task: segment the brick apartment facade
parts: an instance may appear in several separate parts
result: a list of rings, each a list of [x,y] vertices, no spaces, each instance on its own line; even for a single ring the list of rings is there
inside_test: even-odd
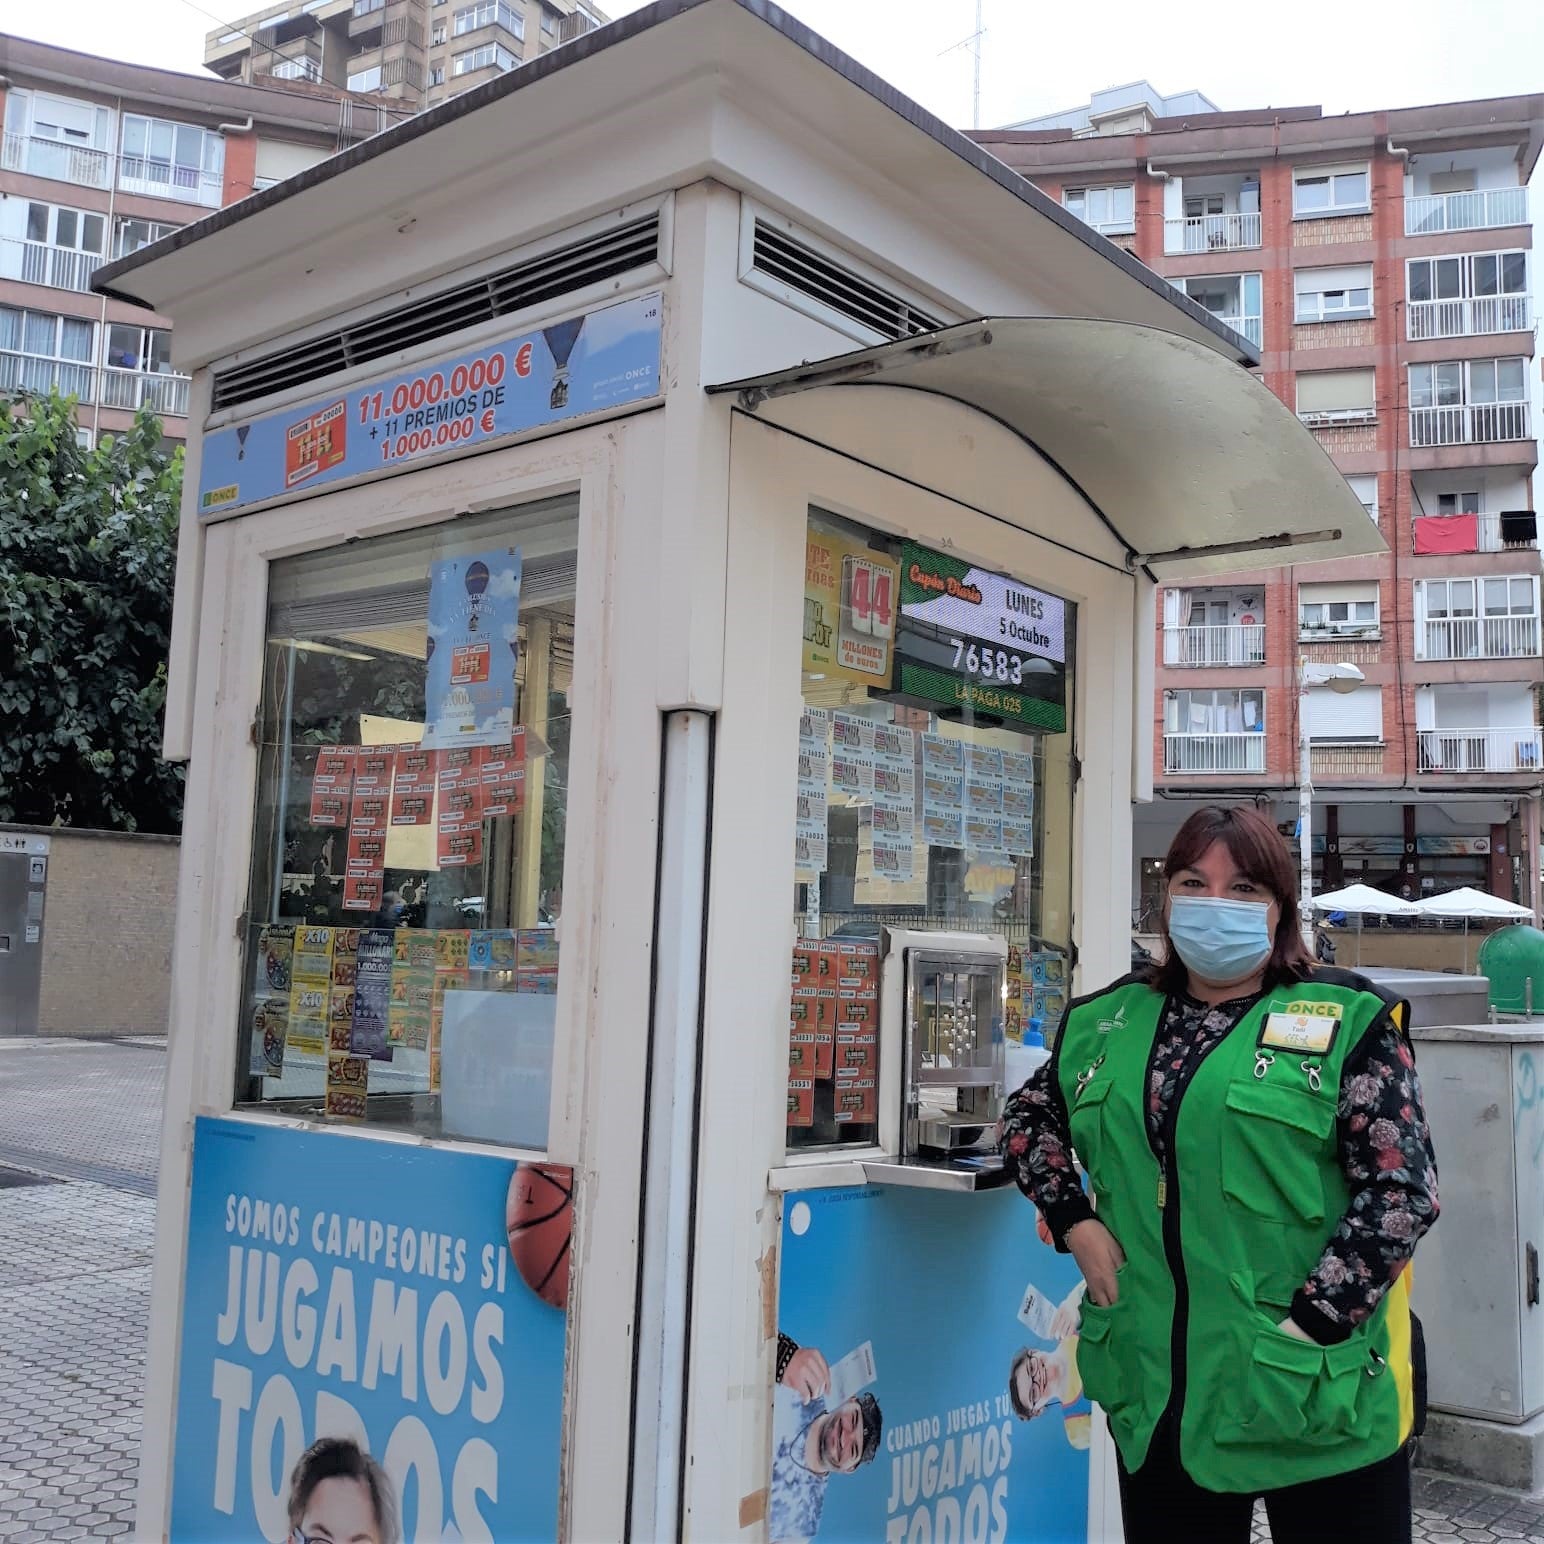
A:
[[[1158,895],[1157,865],[1178,825],[1200,801],[1257,799],[1291,838],[1297,814],[1300,662],[1356,664],[1366,683],[1345,697],[1317,687],[1308,693],[1317,888],[1361,881],[1418,896],[1468,883],[1538,906],[1538,807],[1544,775],[1537,700],[1544,675],[1539,598],[1541,565],[1532,486],[1538,461],[1532,239],[1527,184],[1544,142],[1544,95],[1324,117],[1317,107],[1220,113],[1196,93],[1167,101],[1142,84],[1097,96],[1088,108],[974,138],[1245,335],[1259,348],[1262,382],[1299,412],[1377,522],[1391,551],[1383,557],[1264,571],[1160,594],[1153,804],[1137,808],[1134,913],[1141,921]]]
[[[5,124],[0,166],[0,392],[60,390],[79,399],[77,418],[83,440],[125,429],[142,403],[160,413],[168,440],[185,439],[189,380],[176,369],[169,321],[133,305],[91,293],[94,269],[325,158],[406,115],[400,107],[297,81],[254,86],[132,65],[0,34],[0,114]]]

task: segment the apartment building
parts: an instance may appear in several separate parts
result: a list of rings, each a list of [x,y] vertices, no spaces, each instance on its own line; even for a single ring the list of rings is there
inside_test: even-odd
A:
[[[90,293],[91,275],[103,262],[129,253],[214,210],[302,170],[403,116],[382,104],[340,101],[340,92],[257,87],[132,65],[1,35],[0,103],[5,128],[0,165],[0,391],[57,389],[76,398],[82,440],[126,428],[144,403],[162,416],[168,439],[185,437],[189,379],[177,371],[168,321],[134,306]]]
[[[275,4],[207,34],[204,64],[225,79],[259,83],[265,76],[327,84],[355,92],[379,92],[415,111],[457,95],[604,24],[608,17],[588,0],[309,0],[305,3]]]
[[[1154,731],[1156,801],[1136,811],[1135,912],[1148,915],[1160,891],[1158,864],[1174,831],[1199,801],[1254,799],[1273,808],[1283,833],[1295,836],[1301,731],[1307,731],[1315,796],[1315,886],[1362,881],[1415,896],[1467,883],[1535,903],[1539,879],[1541,569],[1533,487],[1539,452],[1531,399],[1536,376],[1534,270],[1527,184],[1544,142],[1544,95],[1325,117],[1318,107],[1222,112],[1198,92],[1165,99],[1144,82],[1099,94],[1086,107],[976,136],[987,148],[1237,330],[1259,350],[1262,381],[1295,409],[1352,487],[1391,548],[1385,557],[1332,566],[1276,569],[1162,593]],[[1300,688],[1302,663],[1353,662],[1366,682],[1348,694]]]

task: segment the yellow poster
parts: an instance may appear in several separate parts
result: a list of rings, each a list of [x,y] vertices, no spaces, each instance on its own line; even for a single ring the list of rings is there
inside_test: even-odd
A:
[[[803,666],[806,675],[867,685],[889,683],[899,584],[899,565],[883,554],[830,533],[812,528],[807,534]]]
[[[325,1047],[329,1017],[333,959],[333,928],[325,926],[304,926],[296,929],[293,961],[289,1027],[289,1043],[306,1051],[321,1052]]]

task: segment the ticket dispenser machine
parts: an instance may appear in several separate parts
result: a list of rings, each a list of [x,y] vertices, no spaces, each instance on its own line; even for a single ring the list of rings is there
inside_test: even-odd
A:
[[[1004,1001],[1008,947],[1005,939],[988,935],[890,930],[886,936],[886,1009],[900,1010],[903,1046],[899,1152],[906,1160],[949,1159],[975,1149],[991,1148],[1005,1099],[1006,1069]]]

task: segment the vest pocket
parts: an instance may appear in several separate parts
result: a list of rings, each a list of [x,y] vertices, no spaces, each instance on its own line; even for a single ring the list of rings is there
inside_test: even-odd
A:
[[[1102,1148],[1103,1106],[1114,1086],[1114,1079],[1106,1075],[1102,1080],[1091,1083],[1075,1095],[1069,1113],[1069,1126],[1077,1159],[1088,1173],[1096,1193],[1107,1193],[1107,1187],[1100,1185],[1100,1175]],[[1092,1306],[1085,1301],[1085,1312]]]
[[[1111,1333],[1114,1317],[1120,1310],[1119,1300],[1113,1308],[1095,1305],[1085,1297],[1081,1307],[1080,1331],[1077,1352],[1077,1367],[1086,1393],[1113,1420],[1134,1401],[1134,1369],[1123,1366],[1119,1353],[1111,1344]]]
[[[1368,1348],[1360,1336],[1343,1345],[1326,1348],[1297,1338],[1272,1326],[1259,1330],[1236,1414],[1220,1421],[1215,1440],[1221,1445],[1265,1446],[1286,1443],[1310,1446],[1324,1446],[1356,1441],[1369,1435],[1374,1414]]]
[[[1222,1189],[1230,1202],[1253,1214],[1277,1220],[1293,1215],[1306,1222],[1323,1222],[1326,1216],[1320,1169],[1321,1156],[1335,1126],[1335,1105],[1329,1098],[1260,1080],[1241,1080],[1228,1085],[1221,1133]]]

